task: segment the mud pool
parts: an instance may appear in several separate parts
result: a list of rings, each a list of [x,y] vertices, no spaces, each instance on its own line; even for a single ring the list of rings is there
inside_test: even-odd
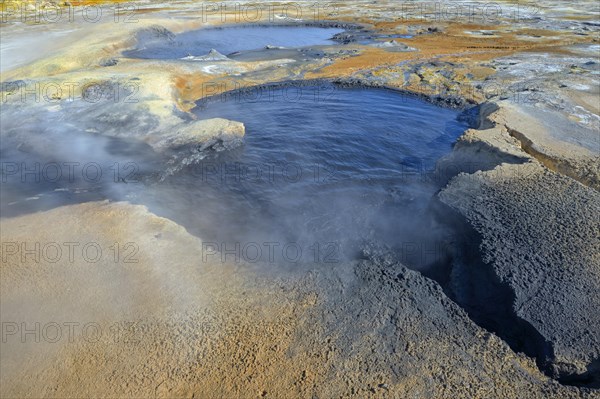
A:
[[[427,267],[443,256],[444,228],[435,224],[428,211],[431,198],[438,188],[434,171],[436,161],[450,151],[452,143],[467,127],[457,120],[458,111],[438,107],[412,97],[381,89],[349,89],[327,85],[315,86],[266,87],[212,98],[199,104],[195,112],[199,119],[219,117],[241,121],[246,125],[246,135],[240,147],[203,154],[201,161],[183,169],[152,188],[156,203],[150,204],[150,209],[180,223],[224,254],[226,249],[232,249],[246,261],[262,260],[282,266],[295,266],[299,263],[334,263],[363,256],[366,249],[374,243],[402,256],[402,260],[416,268]],[[288,246],[289,255],[275,250],[281,259],[269,258],[267,243],[275,243],[282,249]]]
[[[240,27],[210,28],[191,31],[176,35],[169,32],[152,30],[145,31],[139,35],[137,48],[124,52],[125,56],[134,58],[155,59],[175,59],[189,57],[196,57],[206,55],[212,48],[225,55],[239,52],[263,49],[268,46],[272,48],[295,48],[320,45],[336,44],[332,39],[334,35],[343,31],[342,29],[305,26],[238,26]]]

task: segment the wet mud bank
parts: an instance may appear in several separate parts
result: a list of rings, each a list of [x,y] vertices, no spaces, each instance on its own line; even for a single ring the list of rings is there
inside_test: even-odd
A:
[[[438,282],[448,296],[466,311],[473,321],[486,330],[495,334],[506,342],[515,352],[524,354],[534,359],[540,371],[562,384],[596,389],[600,387],[600,372],[597,359],[593,355],[582,362],[577,355],[571,354],[565,358],[564,353],[556,353],[555,346],[561,346],[566,337],[560,335],[564,327],[540,332],[534,320],[540,321],[533,314],[523,313],[519,304],[522,300],[523,291],[530,296],[535,297],[543,287],[529,288],[515,288],[515,282],[510,276],[506,276],[496,268],[494,255],[487,251],[483,236],[470,222],[465,216],[436,198],[432,202],[432,207],[439,221],[452,229],[454,241],[446,247],[448,251],[447,262],[438,264],[421,272],[426,276]],[[577,296],[571,290],[566,296]],[[584,308],[583,312],[593,312],[588,308]],[[585,350],[586,341],[581,349]]]
[[[479,125],[479,118],[474,118],[468,111],[472,109],[479,109],[479,104],[472,99],[458,95],[440,94],[442,93],[430,94],[416,91],[408,89],[404,89],[390,85],[373,78],[365,77],[348,77],[344,78],[333,78],[326,80],[341,87],[384,88],[407,96],[420,99],[441,107],[463,110],[465,111],[464,115],[461,115],[461,119],[468,123],[471,128]]]
[[[454,219],[452,223],[457,239],[454,256],[447,264],[442,278],[438,275],[430,276],[442,285],[449,296],[464,308],[475,322],[502,338],[517,352],[521,352],[535,359],[540,370],[550,377],[564,384],[592,388],[599,387],[598,352],[599,335],[576,322],[580,318],[595,326],[600,325],[600,321],[588,296],[598,289],[600,263],[597,255],[600,245],[592,215],[600,211],[600,198],[596,191],[540,165],[535,159],[517,158],[514,149],[501,154],[482,147],[482,143],[474,140],[458,146],[449,158],[460,163],[461,159],[472,162],[475,158],[469,146],[477,149],[475,153],[489,160],[478,160],[485,167],[456,175],[438,194],[434,207],[443,220]],[[565,202],[563,196],[569,191],[578,193],[576,202]],[[510,140],[510,133],[504,130],[504,140]],[[519,149],[520,143],[513,139],[512,145]],[[473,168],[472,163],[463,170]]]
[[[484,261],[481,251],[482,238],[464,216],[442,202],[437,197],[432,200],[431,206],[434,214],[440,222],[451,228],[454,241],[447,246],[448,257],[445,263],[438,264],[422,273],[439,283],[448,297],[462,307],[476,324],[501,338],[517,353],[522,353],[534,359],[540,371],[552,378],[565,383],[552,367],[552,363],[555,359],[552,344],[546,339],[528,322],[520,317],[513,308],[515,297],[514,291],[508,283],[501,280],[490,264]]]

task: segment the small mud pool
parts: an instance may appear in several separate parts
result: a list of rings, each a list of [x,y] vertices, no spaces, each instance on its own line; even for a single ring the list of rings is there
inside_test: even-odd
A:
[[[210,28],[191,31],[176,35],[164,30],[156,28],[144,31],[138,34],[138,44],[135,49],[124,52],[125,56],[134,58],[155,59],[178,59],[188,57],[196,57],[206,55],[212,48],[225,55],[239,52],[264,49],[268,46],[274,48],[282,47],[295,48],[318,45],[335,44],[332,39],[334,35],[343,31],[342,29],[317,27],[299,26],[234,26],[223,28]]]
[[[467,127],[457,120],[458,111],[442,108],[392,91],[380,89],[349,89],[326,85],[322,87],[313,86],[276,88],[268,87],[211,99],[198,105],[196,114],[200,119],[219,117],[241,121],[246,125],[246,135],[241,146],[208,155],[198,163],[185,168],[153,188],[155,201],[150,208],[180,223],[212,246],[207,251],[220,250],[224,259],[252,261],[262,254],[260,258],[283,267],[300,263],[332,263],[364,256],[367,248],[384,248],[404,258],[399,259],[418,269],[438,262],[443,255],[444,229],[433,221],[428,212],[430,201],[437,188],[433,172],[437,160],[450,151],[452,143]]]

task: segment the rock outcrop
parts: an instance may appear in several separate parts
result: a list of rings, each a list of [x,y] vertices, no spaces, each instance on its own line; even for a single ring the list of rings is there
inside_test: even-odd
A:
[[[200,120],[187,123],[183,123],[177,126],[173,127],[171,131],[149,139],[149,143],[155,148],[159,150],[175,150],[192,147],[202,150],[212,147],[220,143],[227,146],[241,140],[246,132],[243,123],[220,118],[214,118],[212,119]]]

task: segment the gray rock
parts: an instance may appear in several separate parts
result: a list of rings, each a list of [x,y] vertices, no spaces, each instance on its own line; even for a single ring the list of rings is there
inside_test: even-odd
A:
[[[152,26],[141,30],[137,34],[138,41],[142,43],[152,41],[158,41],[173,42],[176,35],[164,27],[157,25]]]
[[[163,179],[177,172],[188,165],[194,164],[205,158],[209,152],[218,152],[236,147],[241,144],[246,129],[242,123],[219,118],[215,118],[187,123],[176,126],[167,134],[162,133],[152,136],[148,142],[154,149],[168,157],[165,167],[159,179]]]
[[[171,132],[163,136],[157,136],[150,139],[150,144],[154,147],[160,150],[170,149],[175,150],[192,146],[203,150],[212,146],[217,141],[227,142],[232,141],[239,140],[244,136],[245,128],[241,122],[232,121],[220,118],[214,118],[212,119],[200,120],[189,123],[185,123],[175,127]]]
[[[399,42],[397,42],[393,40],[388,40],[390,41],[378,42],[377,42],[371,45],[375,47],[387,49],[391,51],[416,51],[416,49]]]
[[[103,59],[99,61],[99,65],[103,67],[107,67],[116,65],[118,64],[118,60],[114,58],[110,58],[106,59]]]

